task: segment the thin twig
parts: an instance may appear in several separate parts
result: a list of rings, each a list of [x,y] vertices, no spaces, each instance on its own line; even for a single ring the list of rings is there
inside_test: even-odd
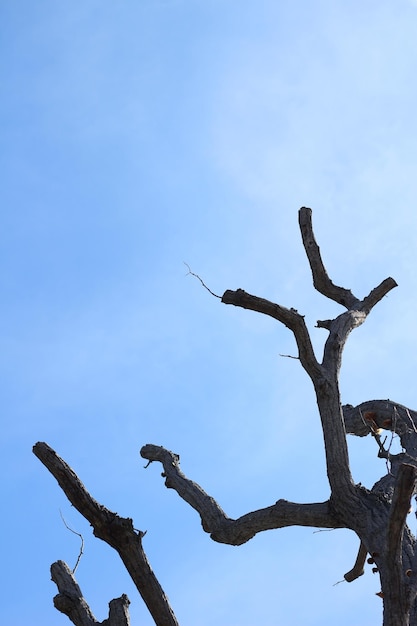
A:
[[[204,282],[199,275],[198,275],[191,271],[191,269],[189,265],[185,262],[184,263],[188,269],[189,270],[187,275],[189,274],[198,279],[204,288],[212,295],[217,298],[221,299],[221,296],[218,295],[213,292]]]
[[[76,535],[80,537],[81,541],[80,551],[75,565],[73,569],[72,570],[72,574],[75,574],[77,568],[84,552],[84,541],[83,536],[82,534],[77,532],[70,527],[69,526],[66,521],[62,513],[61,509],[59,509],[60,515],[63,522],[66,528],[71,532]]]

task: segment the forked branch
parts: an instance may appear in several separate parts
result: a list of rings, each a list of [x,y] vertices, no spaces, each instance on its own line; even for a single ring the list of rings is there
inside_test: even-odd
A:
[[[372,290],[368,296],[361,301],[349,290],[338,286],[333,283],[329,277],[321,257],[320,249],[315,238],[312,225],[312,210],[306,207],[302,207],[299,212],[299,224],[303,243],[312,273],[314,287],[325,296],[350,310],[361,310],[368,314],[373,307],[393,288],[398,285],[392,278],[385,279],[382,283]]]
[[[340,396],[338,379],[344,346],[350,332],[365,321],[367,315],[374,305],[397,284],[390,278],[385,280],[361,302],[350,290],[335,285],[330,279],[325,268],[312,228],[312,210],[303,206],[299,212],[299,222],[303,243],[312,272],[314,285],[322,294],[349,309],[332,320],[318,322],[319,326],[327,329],[329,333],[324,349],[322,363],[318,362],[314,353],[310,336],[303,317],[297,311],[249,294],[241,289],[235,291],[227,290],[222,297],[222,302],[265,314],[279,321],[293,332],[298,348],[300,362],[312,380],[315,390],[322,423],[325,445],[327,472],[333,496],[336,492],[347,501],[354,496],[354,487],[350,471],[343,417],[340,402]]]
[[[299,224],[303,243],[312,273],[314,287],[321,293],[330,299],[340,304],[348,309],[354,309],[361,301],[354,296],[350,290],[335,285],[331,280],[328,275],[322,260],[320,250],[315,238],[312,226],[312,209],[303,206],[299,211]]]
[[[417,431],[415,415],[403,407],[401,412],[381,404],[374,405],[364,418],[360,407],[341,407],[338,377],[344,345],[350,332],[364,322],[369,312],[397,283],[388,277],[361,301],[349,290],[335,285],[328,276],[312,228],[312,211],[304,206],[299,212],[299,222],[303,243],[311,269],[315,288],[324,295],[348,309],[334,319],[317,322],[329,331],[321,364],[316,358],[304,317],[296,311],[247,293],[241,289],[224,291],[222,302],[267,315],[283,324],[293,332],[297,345],[300,362],[313,382],[323,430],[327,471],[331,492],[330,500],[320,503],[300,504],[279,500],[269,507],[250,512],[236,519],[229,518],[216,501],[180,470],[179,456],[160,446],[148,444],[139,453],[150,462],[158,461],[162,464],[166,487],[171,488],[199,514],[203,528],[215,541],[240,546],[262,531],[295,525],[322,528],[350,528],[362,538],[354,568],[344,576],[348,582],[363,574],[367,548],[382,561],[378,564],[384,589],[384,624],[400,624],[394,620],[397,605],[405,606],[411,597],[411,584],[406,598],[402,558],[405,553],[403,536],[407,536],[408,546],[412,547],[412,542],[404,527],[411,496],[415,488],[417,469],[414,465],[402,464],[405,454],[416,457],[415,435]],[[94,500],[68,465],[45,443],[37,443],[33,451],[55,477],[70,501],[93,527],[94,534],[116,549],[144,600],[155,622],[164,626],[176,626],[177,622],[166,597],[149,565],[142,547],[143,533],[134,529],[132,519],[120,517]],[[380,426],[398,433],[406,451],[391,461],[390,484],[376,485],[371,492],[354,483],[350,470],[346,437],[346,431],[361,435],[378,430]],[[98,624],[84,600],[75,581],[63,562],[57,562],[53,574],[60,592],[54,601],[57,608],[71,617],[76,626],[94,626]],[[109,619],[102,624],[128,626],[127,597],[110,602]],[[366,514],[376,505],[380,516]],[[411,560],[408,555],[407,571],[412,571]],[[394,618],[385,610],[388,605]],[[380,533],[383,522],[386,530]],[[416,581],[412,593],[416,593]]]
[[[68,616],[75,626],[130,626],[130,621],[128,609],[130,602],[127,596],[123,595],[119,598],[111,600],[109,604],[109,617],[103,622],[98,622],[94,616],[86,602],[78,585],[70,569],[66,563],[62,561],[57,561],[51,565],[51,577],[57,586],[59,594],[54,597],[54,605],[57,610]]]
[[[237,519],[232,519],[227,516],[215,500],[210,496],[196,483],[186,477],[180,469],[178,455],[160,446],[146,444],[140,451],[141,456],[150,462],[158,461],[162,464],[164,471],[162,475],[165,479],[166,487],[175,489],[178,495],[194,508],[200,516],[203,528],[217,542],[235,545],[241,545],[255,536],[258,532],[295,525],[300,526],[331,528],[340,528],[344,525],[331,513],[328,502],[307,504],[292,503],[285,500],[279,500],[272,506],[251,512]]]
[[[57,480],[60,486],[72,504],[90,523],[93,527],[94,535],[107,543],[117,551],[144,601],[156,624],[163,624],[167,626],[177,626],[177,621],[166,596],[155,575],[146,557],[142,544],[143,532],[134,530],[132,519],[122,518],[99,503],[91,496],[73,470],[45,443],[38,442],[33,448],[33,452]]]

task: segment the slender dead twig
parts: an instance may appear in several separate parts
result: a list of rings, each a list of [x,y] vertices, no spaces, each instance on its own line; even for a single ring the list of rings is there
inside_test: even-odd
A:
[[[79,554],[75,565],[73,569],[72,570],[72,574],[75,574],[77,568],[84,552],[84,539],[82,534],[77,532],[70,527],[67,523],[63,515],[61,510],[59,510],[61,518],[66,528],[71,532],[76,535],[80,537],[81,543]]]
[[[187,275],[191,275],[199,280],[202,285],[210,294],[219,299],[222,297],[218,295],[213,292],[204,282],[199,275],[191,271],[191,269],[189,265],[185,262],[184,263],[189,270],[187,274]]]

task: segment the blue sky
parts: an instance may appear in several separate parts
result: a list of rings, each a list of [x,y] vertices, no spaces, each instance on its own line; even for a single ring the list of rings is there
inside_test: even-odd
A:
[[[298,528],[264,533],[240,548],[215,544],[201,530],[198,515],[163,485],[158,465],[144,470],[138,451],[145,442],[163,445],[181,455],[182,470],[213,496],[231,517],[285,498],[306,503],[328,498],[320,429],[311,383],[296,361],[279,355],[296,353],[293,338],[286,329],[255,314],[222,305],[187,274],[186,261],[216,293],[239,287],[305,313],[319,356],[325,331],[313,328],[315,321],[337,315],[341,309],[314,292],[298,229],[298,207],[312,206],[315,232],[331,279],[362,297],[389,274],[400,283],[348,340],[341,377],[342,401],[354,404],[373,398],[390,398],[415,409],[417,194],[416,114],[417,3],[410,0],[294,1],[174,0],[3,1],[0,6],[1,122],[1,274],[2,304],[1,346],[3,553],[2,622],[11,626],[68,624],[68,620],[53,608],[49,565],[60,558],[74,566],[79,550],[78,539],[65,528],[59,514],[84,537],[86,546],[76,577],[97,619],[106,618],[108,601],[124,592],[130,596],[132,624],[152,624],[116,554],[94,537],[85,521],[71,508],[55,482],[30,451],[36,440],[46,441],[72,466],[94,497],[147,532],[143,545],[182,626],[324,625],[379,624],[382,609],[377,578],[369,570],[356,583],[333,586],[354,563],[358,541],[349,531],[320,532]],[[386,471],[371,440],[349,441],[354,478],[369,487]]]

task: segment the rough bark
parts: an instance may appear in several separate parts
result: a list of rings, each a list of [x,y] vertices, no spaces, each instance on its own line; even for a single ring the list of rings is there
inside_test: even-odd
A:
[[[102,622],[98,622],[95,618],[85,600],[73,574],[66,563],[62,561],[57,561],[51,565],[51,577],[57,586],[60,593],[54,597],[54,605],[59,611],[68,616],[75,626],[130,626],[130,621],[128,609],[130,602],[127,596],[123,595],[119,598],[109,601],[109,617]]]
[[[150,462],[158,461],[162,464],[164,471],[162,475],[165,479],[165,485],[169,488],[173,488],[178,494],[182,498],[199,513],[203,529],[217,542],[235,545],[240,545],[251,539],[259,532],[293,525],[326,528],[338,528],[342,527],[338,519],[332,515],[329,502],[306,504],[297,504],[281,499],[271,506],[266,508],[253,511],[236,519],[229,518],[214,499],[210,496],[196,483],[186,477],[179,468],[179,456],[163,447],[147,444],[140,451],[141,456]]]
[[[177,621],[166,596],[149,564],[142,546],[143,532],[134,529],[132,520],[128,518],[122,518],[97,502],[88,492],[74,471],[46,443],[38,442],[33,448],[34,453],[48,469],[55,478],[71,503],[92,525],[94,535],[107,543],[117,551],[154,620],[156,624],[167,626],[177,626]]]
[[[328,331],[321,361],[315,355],[304,317],[295,310],[248,293],[241,289],[224,291],[222,303],[236,306],[269,316],[283,324],[293,333],[298,350],[298,359],[313,383],[322,427],[330,495],[326,502],[301,504],[280,500],[266,508],[250,512],[237,519],[230,519],[216,501],[180,470],[178,455],[160,446],[148,444],[141,448],[141,456],[151,462],[161,462],[166,486],[175,490],[181,498],[199,513],[204,531],[215,541],[236,545],[244,543],[261,531],[293,525],[329,528],[349,528],[359,537],[359,550],[353,568],[344,575],[349,583],[363,574],[367,554],[380,575],[383,604],[383,626],[417,626],[417,558],[416,541],[405,522],[417,480],[417,413],[389,400],[374,400],[365,402],[355,407],[341,404],[339,378],[343,349],[350,332],[363,323],[372,309],[397,283],[391,278],[386,278],[361,300],[349,290],[334,284],[327,274],[313,231],[311,210],[304,207],[299,210],[299,223],[303,243],[312,273],[314,287],[321,293],[346,309],[333,320],[318,320],[317,325]],[[135,531],[131,520],[118,517],[93,500],[70,468],[45,444],[36,444],[34,451],[56,478],[72,503],[93,525],[95,535],[106,541],[118,551],[157,624],[176,624],[175,619],[164,594],[148,564],[141,545],[142,533]],[[347,434],[363,437],[369,434],[375,438],[378,456],[385,460],[386,474],[370,489],[354,483],[350,469],[347,440]],[[392,455],[390,442],[393,435],[399,437],[404,452]],[[77,607],[89,620],[94,619],[82,604]],[[388,442],[380,436],[383,431],[389,432]]]

